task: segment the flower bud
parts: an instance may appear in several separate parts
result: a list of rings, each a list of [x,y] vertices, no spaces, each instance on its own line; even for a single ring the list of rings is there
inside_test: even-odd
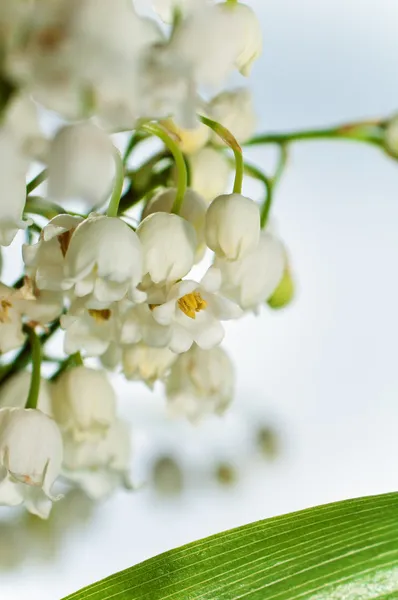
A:
[[[196,261],[200,260],[203,256],[205,249],[205,240],[204,229],[207,205],[204,199],[198,193],[191,189],[187,189],[185,193],[182,205],[179,215],[192,224],[195,230],[197,240]],[[142,217],[144,218],[151,214],[158,212],[165,212],[170,213],[176,196],[176,188],[170,188],[159,192],[147,203],[144,209]]]
[[[197,244],[197,240],[194,228],[188,221],[177,215],[158,212],[148,216],[142,221],[137,230],[137,234],[142,244],[144,255],[144,275],[148,273],[153,282],[157,284],[175,281],[185,276],[193,266]]]
[[[236,193],[218,196],[209,206],[206,217],[206,239],[208,247],[214,251],[218,257],[230,260],[240,260],[258,245],[260,233],[260,213],[257,205],[253,200]]]
[[[274,309],[278,309],[283,308],[290,304],[294,297],[295,293],[294,281],[293,280],[288,266],[286,266],[281,280],[272,295],[267,301],[267,303],[270,307]]]
[[[174,415],[182,415],[187,417],[190,421],[195,422],[199,420],[205,415],[215,413],[222,414],[232,400],[234,384],[234,370],[230,359],[222,348],[216,347],[209,350],[203,350],[194,344],[189,351],[179,356],[172,366],[166,382],[166,393],[170,412]]]
[[[115,393],[104,372],[80,366],[65,371],[59,376],[54,385],[53,392],[53,411],[56,420],[64,432],[70,432],[75,440],[98,439],[105,436],[107,431],[115,420],[116,400]]]
[[[162,125],[176,138],[176,143],[184,154],[190,155],[198,151],[206,145],[210,137],[211,131],[207,126],[200,122],[198,122],[194,128],[182,128],[170,119],[162,121]]]
[[[244,143],[254,134],[256,127],[256,116],[250,91],[245,88],[236,88],[238,89],[223,92],[214,97],[208,106],[208,112],[214,120],[222,125],[233,134],[239,143]],[[224,144],[217,134],[213,133],[212,140],[215,144]]]
[[[8,380],[1,385],[0,392],[0,407],[15,408],[24,408],[27,400],[31,381],[31,373],[27,371],[19,371]],[[37,408],[47,415],[51,416],[52,412],[51,399],[51,384],[46,380],[42,378],[40,383],[40,387],[37,405]]]
[[[51,496],[51,488],[61,469],[63,450],[61,433],[53,420],[39,410],[16,408],[2,408],[0,412],[0,470],[2,474],[0,485],[0,504],[11,505],[18,505],[24,503],[28,511],[43,518],[47,518],[51,509],[52,501],[58,499]]]
[[[191,172],[191,188],[204,198],[206,201],[210,202],[219,195],[224,193],[227,187],[231,169],[226,156],[222,153],[210,147],[206,147],[189,157],[189,164]]]
[[[138,344],[130,345],[123,348],[122,360],[123,370],[126,378],[130,380],[143,380],[152,389],[156,380],[163,379],[172,364],[176,360],[177,355],[167,348],[151,347],[139,342]]]
[[[49,148],[48,167],[48,193],[50,197],[61,202],[71,200],[79,200],[86,202],[86,207],[93,208],[99,206],[104,203],[110,192],[114,174],[113,146],[109,137],[101,130],[92,123],[82,123],[62,127],[55,136]]]

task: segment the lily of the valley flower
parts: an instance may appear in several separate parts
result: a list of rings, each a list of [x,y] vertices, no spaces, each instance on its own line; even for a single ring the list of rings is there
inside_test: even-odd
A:
[[[108,495],[120,486],[130,489],[129,468],[131,449],[130,433],[124,422],[117,420],[108,430],[105,437],[97,441],[89,440],[77,443],[71,436],[64,436],[64,456],[63,473],[65,477],[79,484],[82,489],[93,499],[99,499]]]
[[[236,302],[245,310],[255,310],[273,294],[282,278],[286,263],[286,254],[282,242],[270,232],[262,231],[258,245],[249,253],[244,256],[241,260],[231,261],[216,258],[214,266],[220,270],[222,275],[221,291],[227,297]]]
[[[218,151],[211,147],[206,147],[189,157],[189,163],[191,174],[191,188],[194,190],[208,202],[210,202],[226,191],[227,186],[231,170],[227,157],[223,153]]]
[[[188,221],[177,215],[158,212],[148,216],[142,221],[137,230],[137,234],[142,244],[144,257],[144,275],[148,274],[155,284],[161,284],[173,282],[185,276],[193,266],[197,244],[196,234],[194,228]]]
[[[53,501],[59,499],[51,494],[52,485],[60,472],[63,453],[63,449],[61,433],[53,420],[39,410],[28,410],[20,408],[2,408],[0,412],[0,504],[11,505],[24,504],[28,511],[43,518],[48,517]]]
[[[144,299],[143,294],[136,291],[136,286],[140,283],[142,275],[142,251],[140,241],[134,231],[124,222],[117,218],[92,215],[77,227],[72,236],[65,257],[65,279],[63,283],[64,290],[73,288],[76,296],[81,297],[91,294],[100,302],[112,302],[120,300],[129,292],[136,299]]]
[[[27,400],[31,381],[31,373],[27,371],[19,371],[13,375],[10,379],[2,383],[0,390],[0,408],[24,408]],[[46,379],[42,378],[40,383],[40,387],[37,405],[37,408],[47,415],[52,416],[51,384]]]
[[[245,88],[238,88],[233,90],[229,90],[222,92],[213,98],[209,104],[207,109],[212,118],[217,122],[224,126],[227,130],[231,132],[239,143],[244,143],[254,134],[256,126],[256,118],[251,94],[249,90]],[[212,138],[213,143],[218,144],[224,144],[217,134],[213,133]]]
[[[260,214],[258,206],[254,201],[239,194],[234,193],[219,196],[209,206],[206,217],[206,237],[207,245],[215,252],[218,257],[230,260],[238,260],[242,258],[255,248],[258,242],[260,234]]]
[[[77,441],[103,438],[115,420],[116,395],[104,372],[81,366],[65,370],[58,378],[54,384],[52,396],[52,403],[54,416],[62,431],[68,433]]]
[[[0,131],[0,187],[1,191],[0,206],[0,246],[9,246],[19,230],[27,228],[27,222],[23,220],[23,215],[26,199],[26,174],[28,164],[26,158],[22,154],[17,141],[11,134],[4,131]]]
[[[62,202],[70,200],[79,200],[85,202],[86,206],[91,209],[103,204],[110,192],[114,174],[113,145],[108,135],[90,122],[65,126],[59,130],[50,144],[48,159],[48,196]]]
[[[169,410],[173,416],[184,416],[194,423],[198,421],[204,416],[210,414],[222,414],[231,402],[234,388],[234,370],[230,359],[224,350],[220,347],[204,350],[194,345],[189,351],[179,356],[172,366],[166,382],[166,391]]]
[[[236,68],[245,76],[249,76],[254,61],[261,55],[262,49],[262,33],[260,23],[252,8],[240,2],[234,3],[223,3],[218,6],[226,13],[231,13],[236,20],[240,27],[238,40],[239,40],[238,52],[235,61]]]
[[[156,380],[163,379],[175,360],[177,355],[167,348],[161,348],[151,347],[142,343],[130,345],[124,347],[122,353],[122,362],[123,372],[126,378],[130,380],[142,380],[152,389]]]
[[[169,119],[162,122],[162,124],[176,139],[178,145],[182,152],[187,155],[190,155],[198,151],[206,145],[210,137],[211,131],[207,126],[200,122],[196,123],[194,127],[190,128],[184,128],[180,127],[170,119]]]
[[[184,196],[182,207],[179,215],[192,224],[195,230],[197,243],[196,260],[200,260],[203,256],[205,249],[205,237],[204,230],[207,206],[206,202],[198,193],[191,189],[187,189]],[[176,196],[176,188],[169,188],[169,189],[158,192],[147,204],[143,212],[143,219],[151,214],[158,212],[165,212],[170,213]]]
[[[183,280],[174,284],[168,292],[163,289],[154,289],[148,293],[148,300],[154,319],[158,324],[170,328],[171,336],[168,346],[173,352],[178,353],[186,352],[194,342],[203,349],[209,349],[219,344],[224,336],[224,329],[220,321],[238,318],[242,313],[238,306],[217,293],[221,283],[220,273],[210,268],[200,283],[189,280]]]
[[[25,265],[25,270],[28,276],[33,279],[38,289],[42,290],[61,291],[64,278],[65,255],[68,248],[71,237],[76,228],[83,220],[82,218],[66,214],[61,214],[50,220],[43,228],[38,243],[29,245],[25,243],[22,248],[22,252]]]

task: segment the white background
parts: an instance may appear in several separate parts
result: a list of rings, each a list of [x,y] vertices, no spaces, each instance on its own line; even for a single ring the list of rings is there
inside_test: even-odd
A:
[[[374,148],[339,142],[310,142],[293,147],[289,167],[277,191],[274,214],[279,230],[289,248],[298,288],[297,300],[290,309],[276,314],[265,311],[258,317],[250,317],[229,327],[225,344],[236,364],[238,381],[236,407],[225,420],[212,420],[197,430],[183,424],[168,424],[164,417],[164,402],[160,389],[152,396],[142,385],[119,383],[123,413],[136,429],[135,478],[144,478],[153,455],[164,448],[182,458],[189,488],[181,498],[170,500],[156,499],[149,486],[134,494],[119,493],[92,511],[91,520],[78,519],[79,507],[69,514],[74,523],[50,547],[47,528],[33,527],[33,531],[42,538],[42,546],[26,532],[2,525],[0,535],[0,598],[7,600],[55,600],[91,582],[169,548],[244,523],[312,505],[355,496],[391,491],[397,488],[398,428],[397,318],[398,290],[397,278],[398,166]],[[288,130],[388,114],[398,108],[398,3],[394,0],[259,0],[250,2],[261,18],[265,39],[264,54],[255,67],[252,82],[261,131]],[[279,427],[282,440],[282,455],[274,464],[264,463],[252,453],[249,424],[262,420]],[[220,458],[227,458],[242,469],[239,485],[224,491],[210,481],[209,471]],[[272,165],[272,151],[258,150],[249,154],[261,166]],[[47,562],[42,561],[43,547],[55,557]]]

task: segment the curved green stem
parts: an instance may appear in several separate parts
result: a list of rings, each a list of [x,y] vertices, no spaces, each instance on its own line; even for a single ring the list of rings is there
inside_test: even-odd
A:
[[[123,155],[123,164],[125,165],[132,152],[137,145],[142,141],[148,137],[145,133],[139,131],[135,131],[131,136],[125,151]]]
[[[384,136],[385,121],[381,120],[371,120],[367,121],[362,121],[338,125],[333,127],[307,130],[298,130],[293,132],[264,134],[258,135],[245,142],[245,145],[280,144],[291,142],[311,140],[334,139],[340,139],[349,140],[381,146],[383,144]]]
[[[117,217],[119,205],[122,193],[124,181],[124,167],[122,158],[119,151],[114,147],[115,174],[114,186],[112,194],[107,211],[107,217]]]
[[[32,368],[31,379],[27,402],[26,403],[25,408],[36,409],[39,395],[41,379],[41,343],[33,328],[26,326],[25,330],[28,335],[29,339],[32,364]]]
[[[243,156],[241,147],[236,139],[230,131],[220,124],[204,116],[199,116],[199,119],[216,133],[232,150],[234,154],[236,171],[233,189],[233,193],[241,193],[243,180],[244,166]]]
[[[65,209],[62,207],[39,196],[30,196],[27,200],[25,206],[24,212],[26,213],[39,215],[44,217],[50,220],[56,216],[60,214],[65,214]],[[69,213],[70,214],[81,216],[74,213]]]
[[[42,171],[29,182],[26,187],[26,194],[28,195],[42,183],[46,180],[48,173],[47,169],[45,169]]]
[[[145,131],[160,138],[172,154],[176,164],[177,170],[177,190],[171,213],[179,214],[182,206],[187,186],[188,175],[184,157],[178,145],[166,131],[162,126],[154,123],[146,123],[140,128]]]

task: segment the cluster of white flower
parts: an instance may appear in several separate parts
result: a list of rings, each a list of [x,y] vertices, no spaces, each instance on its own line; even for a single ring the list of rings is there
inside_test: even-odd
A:
[[[234,376],[231,360],[219,345],[224,336],[223,320],[237,319],[246,311],[257,311],[266,302],[277,308],[291,298],[291,283],[285,246],[268,227],[261,229],[260,205],[240,193],[243,167],[240,146],[254,133],[255,121],[250,95],[246,89],[226,90],[205,102],[205,90],[222,86],[234,69],[247,76],[261,49],[261,31],[252,8],[235,1],[159,0],[152,4],[160,19],[139,15],[131,0],[5,0],[0,16],[1,78],[11,97],[4,105],[0,137],[0,245],[9,246],[20,229],[29,233],[22,250],[26,278],[12,288],[0,282],[0,352],[6,356],[0,378],[0,503],[14,505],[23,503],[30,512],[47,517],[54,498],[50,490],[58,475],[78,484],[92,497],[99,498],[121,483],[130,487],[128,472],[130,445],[128,429],[116,415],[116,397],[103,368],[118,369],[130,380],[142,380],[151,388],[158,379],[164,382],[170,412],[196,421],[206,414],[223,412],[232,399]],[[58,325],[64,330],[64,359],[50,382],[40,377],[40,355],[35,354],[32,339],[41,345]],[[128,155],[137,143],[150,136],[159,135],[166,148],[135,171],[128,171]],[[51,139],[42,134],[38,118],[46,108],[58,113],[60,126]],[[111,134],[134,131],[123,162]],[[199,282],[190,276],[190,271],[212,251],[213,263]],[[26,187],[27,172],[33,161],[44,164],[46,171]],[[226,144],[234,151],[237,163],[233,193],[227,193],[231,169]],[[139,200],[142,210],[137,228],[132,226],[126,211]],[[32,347],[32,373],[20,369],[23,359]],[[44,196],[32,196],[32,190],[46,178]],[[86,357],[99,358],[97,370],[81,364]],[[88,215],[67,212],[77,202]]]

